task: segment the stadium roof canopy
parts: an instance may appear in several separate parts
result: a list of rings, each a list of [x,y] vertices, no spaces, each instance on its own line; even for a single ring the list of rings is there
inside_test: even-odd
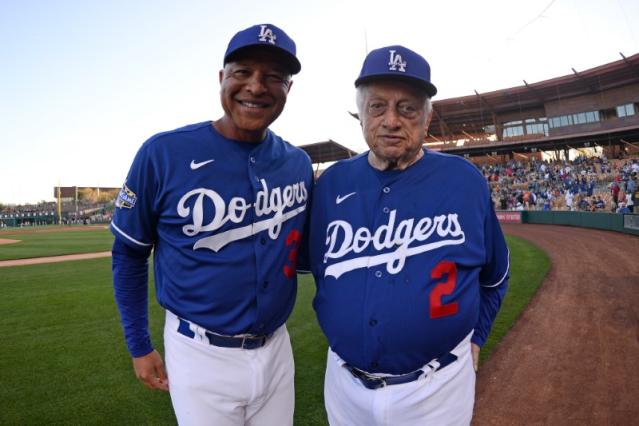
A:
[[[358,153],[345,147],[334,141],[329,139],[328,141],[321,142],[299,146],[302,149],[309,155],[313,164],[337,161],[343,159],[348,159],[358,154]]]
[[[429,131],[430,136],[446,138],[452,135],[468,133],[482,133],[485,126],[493,125],[497,114],[542,107],[546,103],[572,97],[596,93],[632,84],[639,83],[639,54],[626,57],[620,53],[623,59],[583,71],[577,71],[573,68],[573,74],[534,83],[529,83],[524,80],[524,85],[485,93],[475,91],[475,95],[433,101],[433,116]]]

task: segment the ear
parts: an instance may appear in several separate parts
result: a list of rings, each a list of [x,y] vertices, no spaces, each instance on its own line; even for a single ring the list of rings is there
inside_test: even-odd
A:
[[[287,87],[287,94],[290,93],[291,87],[292,87],[294,82],[293,80],[289,80],[289,83]]]
[[[433,108],[431,107],[429,114],[425,122],[425,131],[427,135],[429,127],[429,126],[432,119],[433,112]]]
[[[219,72],[219,83],[221,84],[223,80],[224,76],[224,69],[221,69]]]
[[[363,124],[361,119],[360,118],[358,113],[355,113],[348,111],[349,115],[350,115],[354,118],[359,121],[360,127],[363,128]]]

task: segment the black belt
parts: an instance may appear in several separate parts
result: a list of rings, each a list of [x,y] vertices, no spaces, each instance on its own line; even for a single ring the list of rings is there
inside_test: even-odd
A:
[[[245,336],[241,337],[223,336],[215,334],[205,331],[205,332],[210,344],[215,346],[229,348],[256,349],[265,345],[267,341],[273,334],[265,335]],[[179,321],[179,325],[177,331],[181,334],[194,339],[195,334],[189,327],[189,322],[178,317]]]
[[[387,386],[412,382],[418,379],[424,372],[422,369],[418,370],[402,375],[382,377],[377,377],[350,365],[346,363],[342,366],[347,369],[353,376],[360,380],[365,387],[373,390]],[[452,353],[448,353],[434,360],[440,364],[436,368],[428,364],[431,368],[433,372],[444,368],[457,360],[458,357]]]

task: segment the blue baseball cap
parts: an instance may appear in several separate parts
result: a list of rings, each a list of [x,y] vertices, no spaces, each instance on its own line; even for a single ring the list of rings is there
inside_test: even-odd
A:
[[[374,80],[383,79],[396,79],[403,80],[420,87],[431,97],[437,93],[437,88],[430,82],[430,67],[428,63],[422,56],[407,48],[399,45],[395,45],[373,50],[366,56],[359,76],[355,82],[356,88],[360,85]]]
[[[281,53],[288,66],[291,74],[297,74],[301,69],[301,65],[296,56],[296,44],[283,30],[272,24],[258,24],[250,27],[236,33],[230,41],[224,56],[224,65],[233,60],[239,52],[247,48],[254,46],[260,46]]]

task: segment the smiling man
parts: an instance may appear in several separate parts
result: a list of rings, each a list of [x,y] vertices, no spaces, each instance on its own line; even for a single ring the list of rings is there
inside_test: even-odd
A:
[[[267,129],[283,110],[292,84],[291,76],[301,71],[294,42],[282,29],[270,24],[261,24],[240,31],[230,40],[219,75],[221,103],[224,111],[222,118],[155,135],[143,144],[135,158],[118,199],[111,228],[116,238],[113,247],[113,271],[115,296],[136,376],[150,389],[169,391],[178,422],[182,425],[292,425],[294,404],[293,357],[285,323],[293,307],[296,291],[296,254],[304,225],[312,182],[312,170],[308,156]],[[164,341],[166,366],[150,340],[147,316],[148,256],[153,249],[156,299],[166,310]]]
[[[475,374],[480,347],[484,344],[507,288],[508,276],[508,251],[494,211],[486,181],[476,168],[462,158],[425,150],[423,144],[432,113],[431,98],[437,90],[430,80],[430,66],[424,58],[403,46],[391,46],[370,51],[355,83],[360,122],[369,151],[351,159],[336,163],[322,174],[315,187],[310,223],[310,261],[317,288],[314,304],[318,319],[330,345],[325,380],[325,404],[331,425],[463,425],[471,422],[474,400]]]

